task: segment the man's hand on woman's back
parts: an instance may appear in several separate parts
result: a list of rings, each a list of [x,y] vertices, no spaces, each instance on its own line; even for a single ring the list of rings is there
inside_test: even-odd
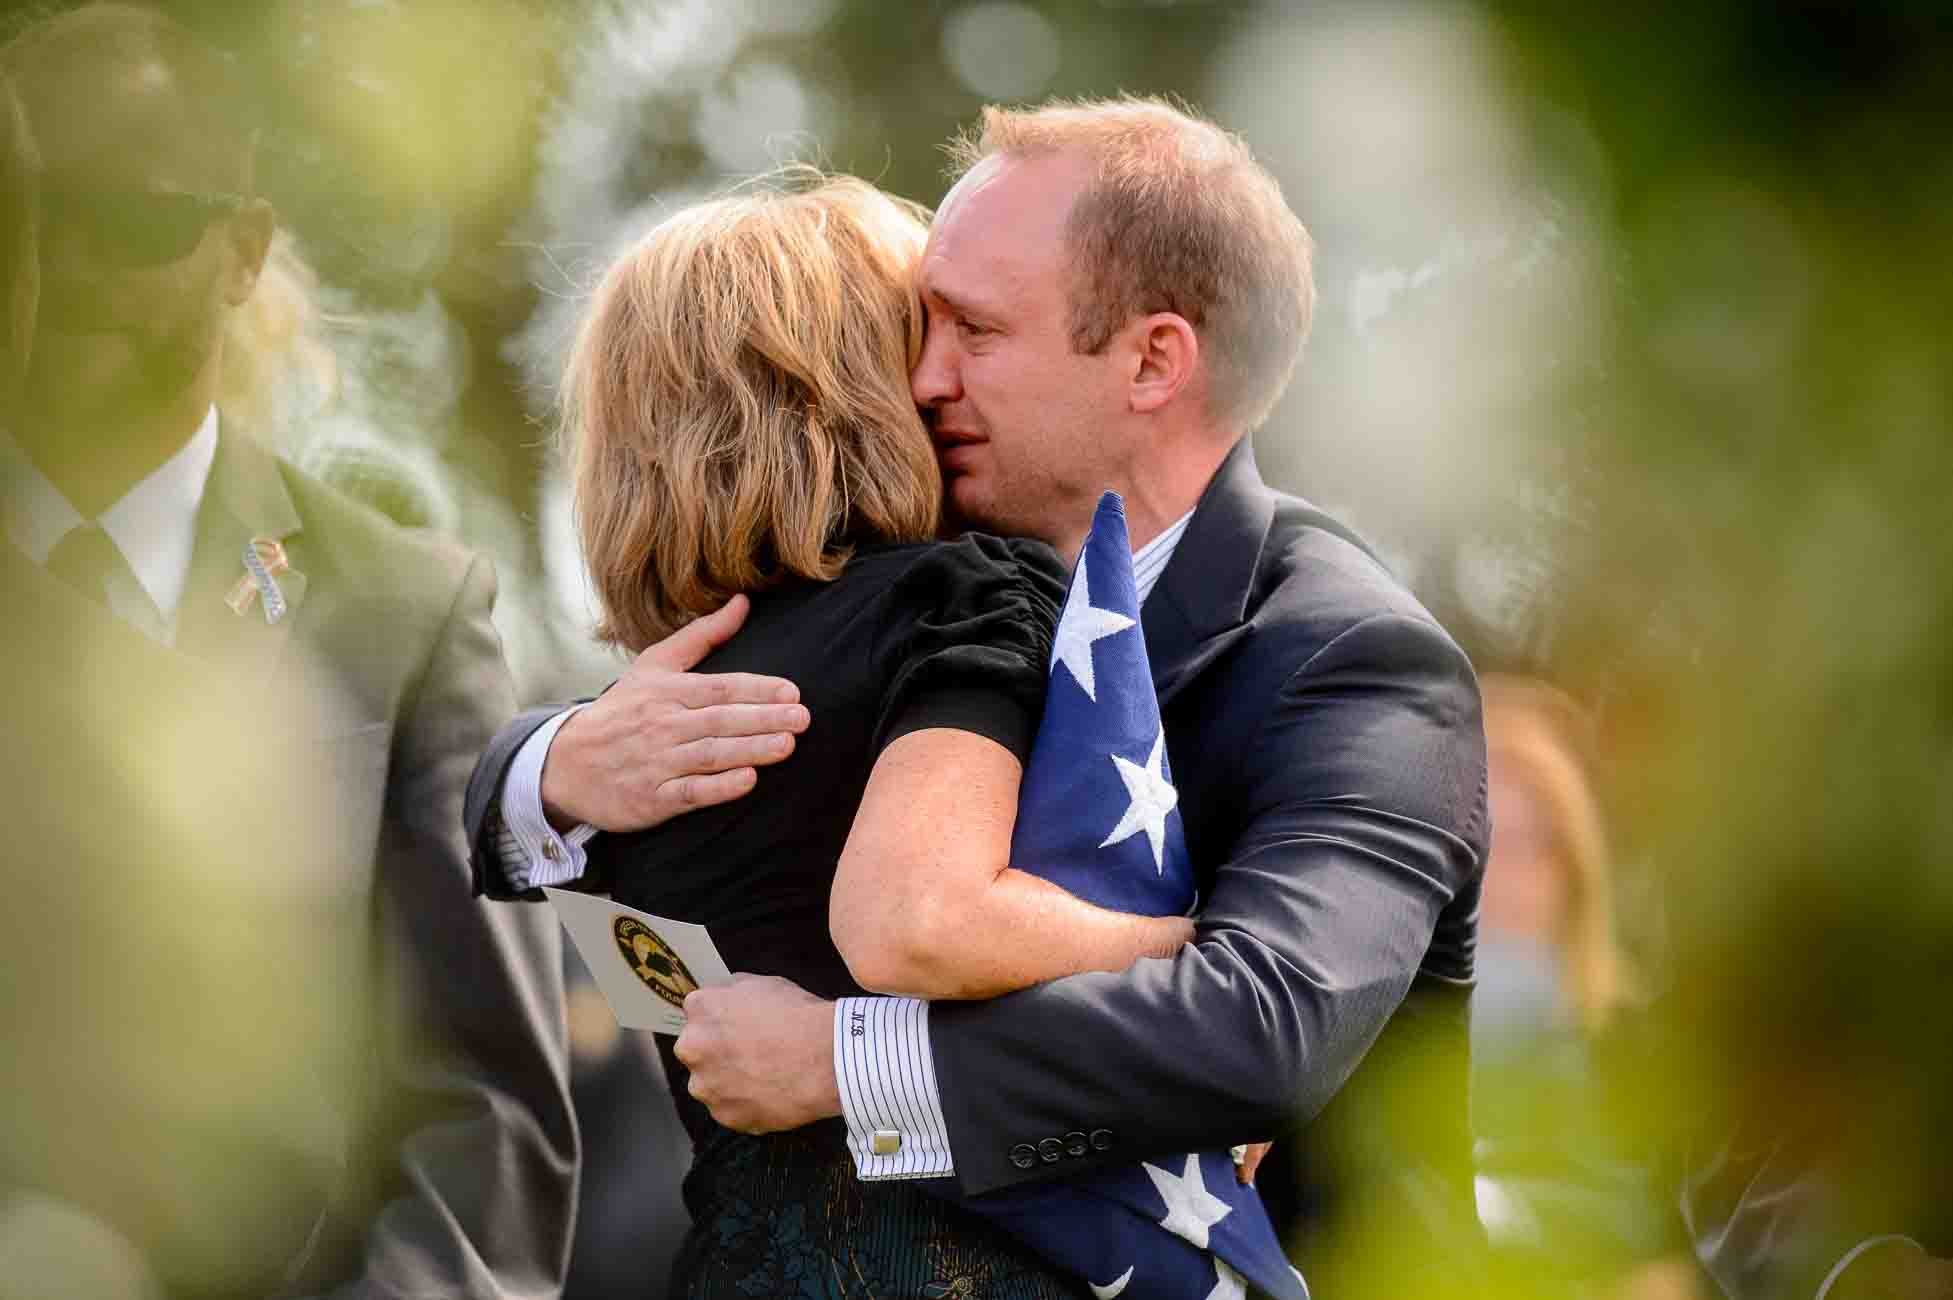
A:
[[[811,721],[794,684],[782,678],[740,673],[700,674],[689,671],[740,629],[750,606],[745,596],[736,596],[721,609],[690,624],[641,652],[626,673],[602,696],[567,720],[551,743],[540,781],[544,810],[558,830],[584,824],[615,833],[647,829],[683,812],[736,799],[750,792],[757,781],[756,767],[780,762],[792,754],[796,737]]]

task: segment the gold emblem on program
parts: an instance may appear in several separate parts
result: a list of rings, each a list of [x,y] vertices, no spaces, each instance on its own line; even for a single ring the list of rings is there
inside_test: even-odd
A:
[[[613,924],[613,933],[621,954],[636,976],[663,1000],[681,1010],[685,996],[700,987],[682,961],[662,938],[636,918],[618,915]]]

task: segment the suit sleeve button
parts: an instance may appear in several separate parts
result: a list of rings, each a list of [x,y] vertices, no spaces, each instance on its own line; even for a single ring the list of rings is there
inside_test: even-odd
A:
[[[1046,1138],[1037,1145],[1037,1156],[1045,1163],[1050,1164],[1057,1163],[1063,1154],[1063,1145],[1058,1138]]]
[[[1021,1143],[1010,1148],[1009,1157],[1012,1164],[1019,1169],[1030,1169],[1036,1164],[1038,1157],[1037,1150],[1029,1144]]]
[[[1085,1156],[1091,1148],[1087,1135],[1081,1131],[1073,1131],[1065,1134],[1063,1140],[1066,1155],[1075,1158]]]
[[[1110,1150],[1114,1144],[1114,1136],[1110,1129],[1101,1128],[1092,1131],[1089,1137],[1089,1141],[1092,1149],[1102,1152]]]

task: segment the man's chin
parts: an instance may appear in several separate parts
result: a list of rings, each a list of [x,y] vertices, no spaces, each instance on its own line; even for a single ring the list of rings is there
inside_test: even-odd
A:
[[[982,482],[968,475],[955,475],[948,479],[945,496],[943,534],[950,538],[968,531],[1001,532],[990,494]]]
[[[23,391],[23,413],[34,413],[62,424],[91,425],[107,420],[119,420],[156,406],[147,386],[131,375],[127,366],[99,364],[72,365],[47,362],[37,350]]]
[[[28,381],[36,400],[71,408],[112,409],[132,405],[139,408],[154,403],[157,389],[168,387],[155,382],[146,358],[123,333],[108,331],[65,333],[44,329],[36,339]]]
[[[36,336],[33,370],[64,382],[82,381],[114,383],[134,368],[135,351],[119,333],[103,330],[56,330],[42,325]]]

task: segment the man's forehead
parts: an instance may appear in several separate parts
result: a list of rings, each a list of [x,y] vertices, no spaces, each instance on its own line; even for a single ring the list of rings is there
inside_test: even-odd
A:
[[[1090,175],[1089,160],[1067,152],[1026,157],[993,154],[979,161],[954,185],[938,207],[933,229],[940,232],[971,226],[1007,226],[1023,233],[1060,233],[1076,197]]]
[[[1065,224],[1085,173],[1077,161],[1060,156],[1021,159],[992,154],[978,163],[955,184],[938,209],[922,267],[925,288],[944,264],[974,267],[980,264],[994,271],[1020,267],[1047,275],[1062,255]]]
[[[991,184],[1008,161],[1003,154],[993,154],[979,160],[955,182],[937,207],[932,225],[940,227],[967,196]]]

